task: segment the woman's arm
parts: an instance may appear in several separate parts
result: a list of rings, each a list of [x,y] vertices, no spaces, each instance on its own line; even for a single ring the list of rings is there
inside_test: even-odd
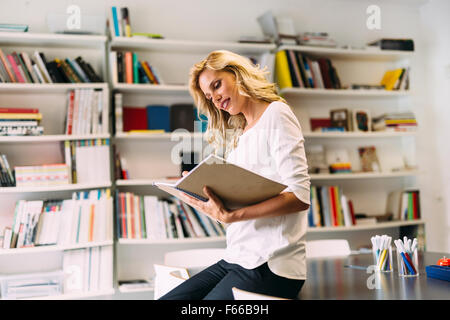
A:
[[[309,208],[309,205],[304,203],[296,197],[294,193],[290,192],[284,192],[272,198],[253,205],[234,210],[228,210],[223,204],[223,203],[209,188],[205,187],[204,190],[209,199],[206,203],[184,193],[181,199],[189,205],[216,220],[225,223],[229,223],[264,217],[274,217],[306,210]]]

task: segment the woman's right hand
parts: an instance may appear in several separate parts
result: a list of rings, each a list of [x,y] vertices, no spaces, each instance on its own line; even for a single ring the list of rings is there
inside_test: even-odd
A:
[[[189,172],[190,171],[183,171],[182,173],[182,177],[186,176]]]

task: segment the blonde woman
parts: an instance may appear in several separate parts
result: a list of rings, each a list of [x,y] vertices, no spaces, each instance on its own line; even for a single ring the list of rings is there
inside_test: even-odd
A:
[[[310,185],[304,148],[304,140],[299,123],[291,109],[276,93],[276,86],[265,79],[266,72],[253,64],[246,58],[228,51],[221,50],[210,53],[207,58],[192,67],[190,77],[190,91],[200,112],[208,117],[208,142],[215,147],[215,153],[223,156],[230,162],[285,184],[289,187],[277,196],[265,201],[235,210],[227,209],[213,191],[205,186],[204,191],[210,200],[203,202],[187,195],[181,199],[194,208],[227,225],[227,247],[224,259],[197,274],[161,298],[183,300],[212,299],[233,300],[232,287],[263,294],[293,299],[297,296],[306,279],[305,238],[307,223],[307,211],[310,201]]]

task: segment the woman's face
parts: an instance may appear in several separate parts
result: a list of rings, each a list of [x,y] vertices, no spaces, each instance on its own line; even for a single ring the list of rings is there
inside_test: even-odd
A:
[[[224,71],[217,71],[206,69],[199,75],[199,85],[207,100],[211,100],[216,107],[227,112],[232,115],[236,115],[240,113],[246,101],[246,97],[239,94],[234,74]]]

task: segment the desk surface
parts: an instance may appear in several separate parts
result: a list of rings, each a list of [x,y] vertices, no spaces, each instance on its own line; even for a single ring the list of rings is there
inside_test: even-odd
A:
[[[419,252],[419,276],[415,278],[406,278],[398,276],[397,265],[397,259],[393,251],[394,271],[390,273],[367,273],[366,268],[373,264],[373,259],[371,254],[352,255],[342,258],[311,259],[307,261],[307,279],[299,295],[299,299],[328,300],[418,300],[450,299],[450,282],[427,277],[425,266],[430,265],[435,265],[438,259],[450,254],[430,252]],[[348,265],[357,266],[363,268],[349,268]]]

